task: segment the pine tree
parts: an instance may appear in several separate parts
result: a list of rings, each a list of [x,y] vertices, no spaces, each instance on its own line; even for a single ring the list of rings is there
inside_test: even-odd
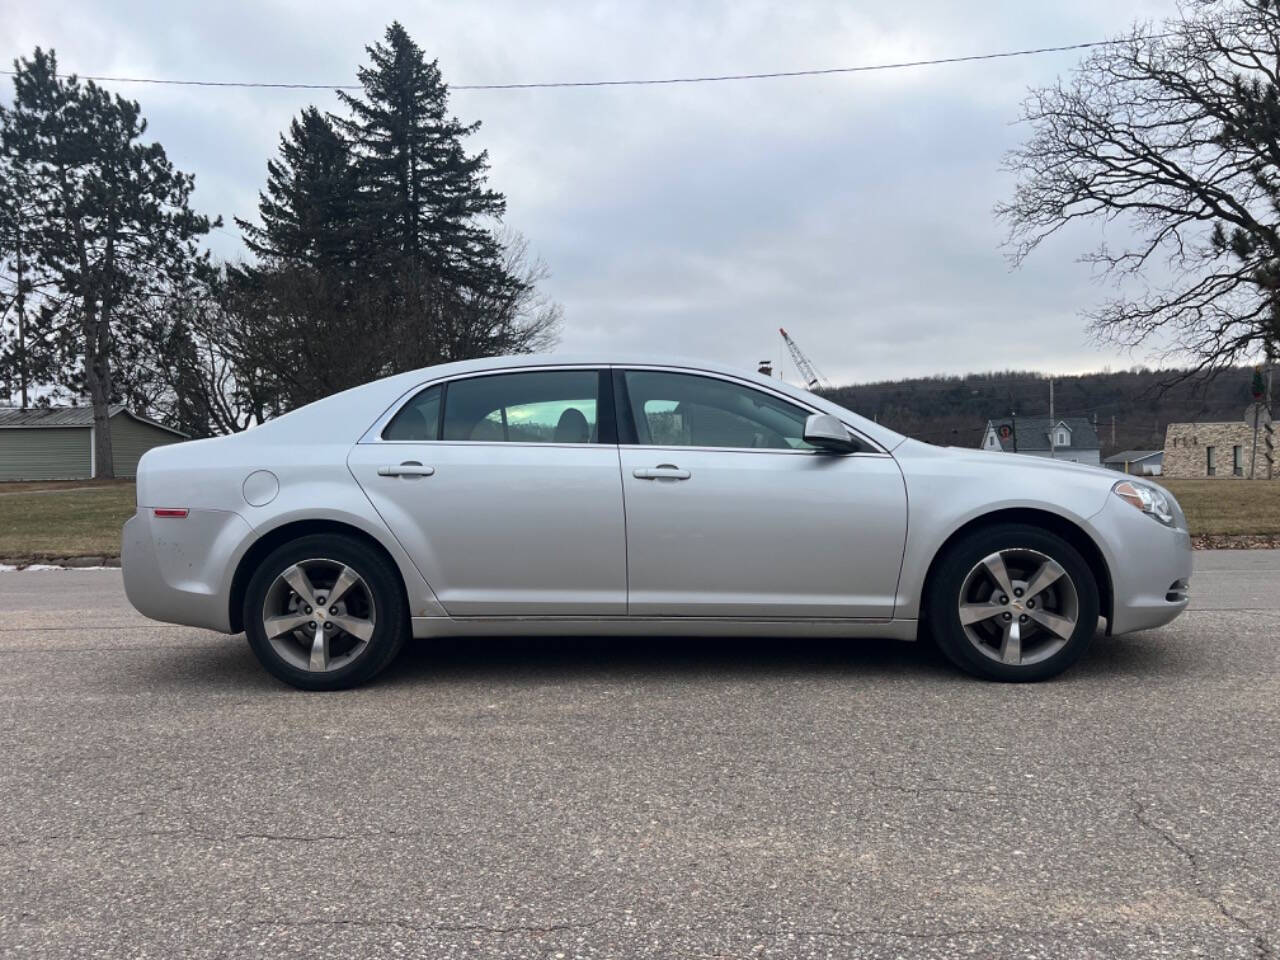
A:
[[[56,340],[41,321],[52,305],[46,294],[46,279],[33,261],[31,246],[33,223],[38,214],[33,188],[34,164],[17,153],[19,138],[10,113],[0,108],[0,268],[0,401],[5,401],[15,392],[22,407],[26,407],[32,396],[31,388],[47,382],[56,360]]]
[[[367,48],[372,62],[360,70],[361,96],[341,95],[350,115],[326,118],[313,108],[303,111],[283,137],[259,203],[260,227],[238,221],[259,263],[227,271],[214,344],[212,327],[193,323],[176,334],[192,340],[178,352],[202,391],[188,418],[193,422],[208,414],[220,429],[238,429],[238,419],[219,400],[234,383],[233,398],[251,398],[255,417],[305,404],[340,389],[414,367],[477,356],[533,351],[554,342],[561,311],[535,290],[545,271],[517,234],[496,234],[506,201],[486,185],[487,155],[468,154],[462,143],[479,125],[464,125],[448,114],[447,91],[436,62],[429,62],[400,25],[392,23],[382,43]],[[174,381],[173,395],[192,393],[190,387]]]
[[[281,135],[278,158],[269,161],[266,191],[259,194],[260,227],[237,218],[248,248],[261,258],[330,271],[346,272],[362,252],[359,183],[349,143],[324,114],[312,105],[291,123],[287,136]]]
[[[486,186],[487,153],[468,154],[461,141],[479,128],[478,122],[466,126],[448,113],[448,91],[436,61],[429,61],[399,23],[391,23],[383,42],[366,48],[372,63],[357,72],[364,91],[361,97],[339,92],[352,117],[336,121],[353,143],[364,190],[364,216],[386,268],[402,269],[406,261],[448,281],[479,290],[499,289],[518,282],[503,269],[501,247],[483,220],[502,217],[506,198]]]
[[[164,288],[207,266],[207,255],[198,254],[195,241],[218,222],[196,214],[188,206],[194,178],[173,168],[160,144],[140,142],[147,128],[137,103],[114,96],[94,84],[58,76],[55,54],[37,49],[32,58],[15,62],[13,103],[2,114],[7,149],[33,172],[29,185],[34,213],[26,233],[34,269],[41,271],[53,293],[40,318],[39,336],[56,339],[60,352],[55,379],[66,388],[87,390],[94,409],[96,466],[101,477],[114,476],[108,410],[118,394],[112,371],[120,356],[137,347],[139,304]]]

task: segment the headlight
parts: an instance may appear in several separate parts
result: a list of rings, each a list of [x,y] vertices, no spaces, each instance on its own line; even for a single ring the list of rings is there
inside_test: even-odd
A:
[[[1113,485],[1113,492],[1128,503],[1167,526],[1172,526],[1174,522],[1174,512],[1168,496],[1162,491],[1154,487],[1136,481],[1124,480]]]

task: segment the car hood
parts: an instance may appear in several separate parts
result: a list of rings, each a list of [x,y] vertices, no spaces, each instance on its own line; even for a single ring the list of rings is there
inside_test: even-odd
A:
[[[970,477],[989,477],[994,485],[1007,489],[1013,487],[1037,491],[1044,494],[1065,488],[1108,490],[1125,476],[1106,468],[1028,455],[955,447],[942,447],[909,439],[892,452],[907,475],[915,471],[957,473]]]
[[[1117,472],[1098,466],[1023,454],[1016,454],[956,447],[942,448],[946,455],[980,465],[985,465],[995,469],[1026,469],[1034,471],[1066,471],[1098,477],[1111,483],[1118,479]]]

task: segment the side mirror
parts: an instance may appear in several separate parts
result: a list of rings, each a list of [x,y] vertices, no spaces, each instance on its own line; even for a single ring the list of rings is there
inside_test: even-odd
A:
[[[833,453],[848,453],[857,449],[856,443],[843,423],[834,416],[827,414],[813,414],[806,419],[803,435],[804,441],[822,450]]]

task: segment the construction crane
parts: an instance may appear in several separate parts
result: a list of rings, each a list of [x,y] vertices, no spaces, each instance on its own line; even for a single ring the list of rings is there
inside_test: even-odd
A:
[[[832,385],[814,366],[784,328],[778,328],[781,336],[800,375],[804,380],[806,386],[811,390],[829,390],[833,389]]]

